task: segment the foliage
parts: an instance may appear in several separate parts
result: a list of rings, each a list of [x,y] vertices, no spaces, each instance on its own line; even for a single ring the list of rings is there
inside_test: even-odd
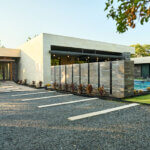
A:
[[[100,96],[104,96],[106,92],[105,91],[104,86],[102,86],[98,88],[98,90],[100,94]]]
[[[150,91],[150,87],[147,87],[147,90]]]
[[[138,90],[138,93],[141,94],[143,93],[143,90]]]
[[[136,90],[134,90],[134,95],[138,94],[138,91]]]
[[[62,84],[59,84],[58,87],[59,90],[62,90]]]
[[[68,91],[68,87],[69,87],[67,83],[65,85],[65,91]]]
[[[75,90],[75,85],[72,83],[70,86],[71,93],[72,92],[76,91]]]
[[[26,85],[27,85],[27,79],[24,79],[23,83],[21,84]]]
[[[5,48],[4,44],[3,46],[0,39],[0,48]]]
[[[81,83],[78,87],[78,93],[81,94],[82,94],[83,90],[83,85]]]
[[[137,57],[150,56],[150,45],[145,45],[135,44],[137,45],[132,45],[130,46],[135,48],[135,54],[131,55],[131,57]]]
[[[88,84],[87,88],[86,89],[87,94],[91,94],[91,93],[93,90],[93,88],[91,84]]]
[[[52,66],[59,65],[60,60],[55,58],[52,58],[51,60],[51,64]]]
[[[57,86],[58,86],[56,82],[53,83],[53,87],[55,90]]]
[[[22,84],[22,80],[20,80],[19,79],[18,84]]]
[[[39,86],[42,87],[42,81],[39,81]]]
[[[107,0],[106,4],[105,11],[107,10],[108,12],[107,16],[108,18],[112,18],[116,22],[117,30],[119,33],[123,33],[127,31],[129,27],[134,28],[135,28],[136,24],[137,23],[135,22],[139,20],[141,25],[145,24],[144,23],[149,21],[150,15],[150,0]]]
[[[28,42],[29,41],[32,39],[32,37],[29,36],[26,41]],[[33,38],[35,37],[39,36],[36,34],[35,34]]]

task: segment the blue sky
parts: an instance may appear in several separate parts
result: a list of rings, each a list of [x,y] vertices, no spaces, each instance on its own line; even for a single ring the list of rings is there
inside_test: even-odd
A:
[[[106,12],[104,12],[105,4],[105,0],[93,0],[95,1],[89,0],[0,0],[0,40],[6,47],[15,48],[26,41],[27,37],[29,36],[33,37],[35,34],[39,34],[43,32],[46,33],[50,33],[54,34],[70,36],[95,40],[114,43],[126,45],[129,45],[137,43],[146,44],[150,44],[150,23],[148,23],[143,26],[137,25],[136,29],[131,29],[124,34],[120,34],[116,32],[115,21],[106,19]]]

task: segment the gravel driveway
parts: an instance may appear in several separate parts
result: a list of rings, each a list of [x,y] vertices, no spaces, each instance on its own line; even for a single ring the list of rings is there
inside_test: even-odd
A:
[[[22,89],[22,91],[16,91],[12,86],[10,91],[9,89],[8,92],[1,92],[0,95],[0,150],[150,150],[150,106],[139,105],[132,107],[102,114],[81,119],[77,120],[71,121],[67,118],[84,114],[106,110],[113,108],[123,107],[129,105],[128,103],[115,102],[98,99],[90,99],[85,97],[72,95],[65,95],[61,93],[55,92],[50,92],[43,90]],[[40,108],[38,106],[46,106]],[[54,106],[50,104],[56,104]]]

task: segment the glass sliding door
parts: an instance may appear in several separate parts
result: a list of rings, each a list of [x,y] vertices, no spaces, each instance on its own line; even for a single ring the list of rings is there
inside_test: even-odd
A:
[[[3,80],[3,67],[1,62],[0,65],[0,80]]]
[[[10,80],[10,63],[8,63],[0,62],[0,80]]]

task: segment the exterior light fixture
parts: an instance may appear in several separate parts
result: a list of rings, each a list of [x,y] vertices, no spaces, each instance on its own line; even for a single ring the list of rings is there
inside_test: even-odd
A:
[[[71,56],[68,55],[67,57],[69,58]]]
[[[57,55],[54,54],[53,56],[55,57]]]

